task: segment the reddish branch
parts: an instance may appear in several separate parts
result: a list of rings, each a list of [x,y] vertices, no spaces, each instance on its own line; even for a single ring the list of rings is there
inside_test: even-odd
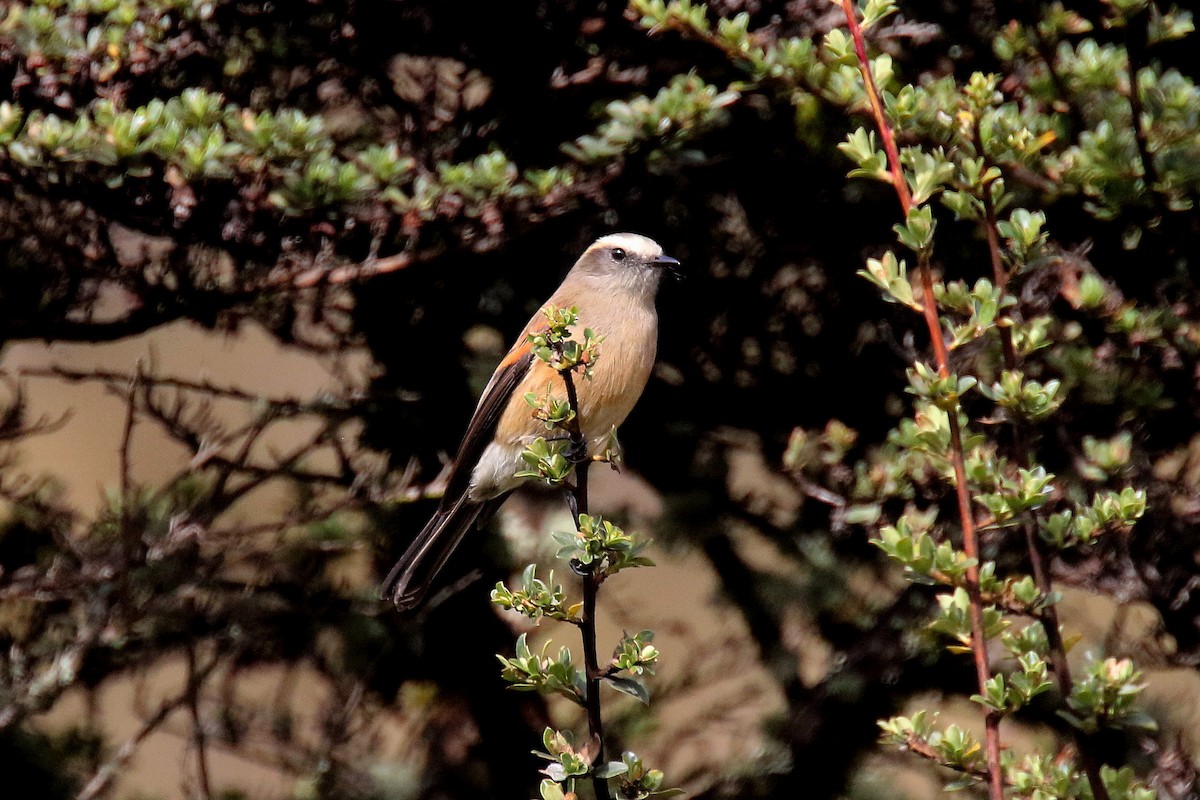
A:
[[[983,604],[979,588],[979,549],[966,477],[961,428],[955,410],[948,414],[951,441],[950,459],[954,473],[964,551],[973,564],[965,573],[966,589],[970,599],[971,646],[980,695],[986,693],[986,685],[991,676],[983,618]],[[861,26],[852,0],[842,0],[842,7],[854,45],[867,96],[887,156],[892,183],[906,219],[912,209],[912,197],[905,179],[894,135],[872,76]],[[942,332],[933,289],[933,281],[927,253],[921,253],[918,260],[918,275],[921,286],[923,316],[928,329],[939,374],[944,378],[950,375],[948,352]],[[1004,792],[1000,762],[999,713],[989,712],[985,718],[985,747],[988,770],[989,793],[991,800],[1003,800]]]

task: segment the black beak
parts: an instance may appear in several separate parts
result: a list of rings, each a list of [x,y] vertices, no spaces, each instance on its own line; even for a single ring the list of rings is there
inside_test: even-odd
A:
[[[682,272],[680,269],[680,262],[676,259],[670,256],[664,254],[660,254],[651,261],[652,265],[666,270],[672,278],[677,280],[682,278]]]

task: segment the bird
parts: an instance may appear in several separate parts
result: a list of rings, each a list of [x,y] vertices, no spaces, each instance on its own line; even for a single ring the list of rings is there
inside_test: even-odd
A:
[[[549,321],[543,312],[549,307],[579,309],[571,337],[578,339],[586,328],[603,337],[590,379],[577,378],[578,422],[590,458],[602,453],[643,392],[655,363],[658,333],[657,292],[664,273],[676,271],[681,264],[652,239],[635,233],[613,233],[602,236],[588,246],[538,313],[534,315],[494,371],[477,404],[446,478],[445,490],[435,513],[406,549],[380,586],[381,599],[389,599],[402,613],[420,607],[435,577],[471,528],[486,523],[513,490],[527,480],[515,476],[526,467],[521,455],[529,443],[546,434],[545,423],[535,417],[524,395],[544,395],[549,387],[564,392],[563,379],[552,366],[535,356],[529,336],[545,329]]]

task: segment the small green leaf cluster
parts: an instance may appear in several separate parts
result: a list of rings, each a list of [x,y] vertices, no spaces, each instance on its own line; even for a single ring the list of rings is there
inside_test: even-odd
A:
[[[1085,732],[1093,733],[1104,727],[1134,727],[1152,730],[1156,728],[1155,720],[1135,706],[1137,697],[1145,687],[1140,683],[1141,673],[1130,660],[1110,657],[1090,663],[1085,675],[1076,681],[1067,700],[1068,708],[1059,711],[1060,716]]]
[[[1006,773],[1019,796],[1061,800],[1080,800],[1093,797],[1086,778],[1070,761],[1056,759],[1048,754],[1031,754],[1016,762],[1011,760],[1006,766]]]
[[[493,150],[478,157],[471,162],[453,163],[442,162],[437,165],[438,177],[442,185],[447,189],[470,201],[478,202],[499,197],[511,191],[519,179],[519,170],[504,153],[498,150]]]
[[[539,436],[522,451],[521,457],[527,468],[518,471],[514,477],[544,480],[548,485],[555,486],[562,485],[570,475],[576,463],[566,455],[571,443],[562,438],[552,441]]]
[[[627,670],[635,674],[653,674],[653,667],[658,658],[659,652],[651,643],[653,636],[652,632],[647,629],[633,635],[624,635],[614,652],[612,660],[612,667],[618,670]]]
[[[906,390],[937,408],[947,412],[957,409],[961,397],[977,385],[977,380],[970,376],[941,375],[923,362],[916,362],[907,371],[909,385]]]
[[[949,541],[936,542],[928,530],[933,521],[932,517],[923,518],[913,513],[906,513],[898,518],[894,525],[885,525],[880,529],[878,537],[870,541],[903,566],[907,574],[916,581],[954,585],[961,585],[968,568],[977,564],[977,560],[969,558],[961,551],[953,547]]]
[[[554,658],[546,655],[551,643],[545,642],[540,652],[533,652],[528,646],[525,633],[517,638],[514,657],[497,656],[502,666],[501,677],[511,684],[510,688],[519,691],[534,691],[545,694],[556,694],[566,697],[578,705],[584,705],[586,692],[585,678],[582,671],[573,663],[569,647],[561,647]]]
[[[906,262],[898,259],[893,252],[887,251],[880,259],[868,258],[866,269],[857,271],[859,275],[869,280],[883,291],[883,298],[888,302],[899,303],[919,312],[924,308],[917,299],[908,276]]]
[[[1101,770],[1101,777],[1111,800],[1155,800],[1157,793],[1152,789],[1142,784],[1132,768],[1128,767],[1115,768],[1105,765]]]
[[[738,93],[731,89],[721,90],[692,74],[676,76],[653,97],[640,96],[627,101],[612,101],[606,108],[607,121],[601,124],[594,134],[585,135],[563,146],[564,152],[579,162],[587,164],[607,161],[617,156],[635,151],[643,144],[652,144],[651,156],[660,157],[672,153],[681,153],[684,157],[700,158],[700,153],[685,151],[684,145],[700,133],[726,124],[728,117],[725,109],[738,99]]]
[[[1105,481],[1120,474],[1129,464],[1132,452],[1132,434],[1127,431],[1122,431],[1110,438],[1102,439],[1091,436],[1084,436],[1082,440],[1083,456],[1082,462],[1078,467],[1081,474],[1086,478],[1096,481]]]
[[[547,783],[555,785],[572,782],[574,778],[587,775],[591,770],[591,757],[585,752],[586,748],[576,748],[573,736],[570,731],[558,731],[548,727],[543,731],[543,743],[544,751],[534,751],[535,755],[550,762],[543,771],[548,777],[543,783],[542,798],[557,796],[547,794]],[[560,790],[559,797],[564,797]]]
[[[995,524],[1006,524],[1021,515],[1041,508],[1050,500],[1053,490],[1054,475],[1046,472],[1044,467],[1039,466],[1031,469],[1018,468],[1015,474],[1003,473],[996,476],[998,480],[994,491],[982,493],[975,496],[975,500],[990,512]]]
[[[950,322],[947,346],[952,350],[979,339],[993,331],[1001,319],[1007,324],[1004,314],[1016,304],[1015,298],[1006,294],[989,280],[981,278],[969,289],[963,281],[940,282],[934,285],[934,293],[940,307],[966,319],[961,322]]]
[[[642,554],[650,542],[635,538],[610,521],[599,515],[579,514],[579,528],[575,533],[558,532],[551,535],[559,547],[555,557],[568,560],[600,577],[607,577],[629,568],[653,566],[653,561]]]
[[[888,443],[902,451],[907,451],[913,458],[905,462],[906,469],[909,473],[931,467],[939,473],[948,474],[948,456],[952,442],[950,413],[927,400],[919,399],[916,403],[913,415],[900,421],[888,435]],[[984,444],[983,436],[966,428],[967,417],[956,408],[955,413],[968,452]],[[933,388],[950,393],[953,397],[958,397],[958,378],[951,378]],[[938,395],[943,402],[948,401],[945,394]],[[966,388],[970,388],[970,384],[962,384]]]
[[[541,310],[547,321],[545,328],[537,329],[527,335],[533,354],[559,372],[578,371],[586,378],[591,378],[593,367],[600,354],[600,346],[604,338],[589,328],[585,328],[580,339],[573,338],[571,330],[578,320],[579,308],[573,307],[564,309],[548,305]]]
[[[531,392],[524,395],[525,402],[533,409],[533,417],[543,422],[547,429],[565,428],[568,423],[576,417],[569,400],[553,395],[552,386],[548,385],[545,392],[541,395]]]
[[[536,621],[544,617],[570,622],[578,622],[580,609],[578,604],[568,606],[563,586],[555,582],[553,570],[550,572],[548,580],[544,581],[536,577],[536,564],[530,564],[523,570],[520,589],[509,590],[502,582],[498,582],[491,593],[491,602],[506,610],[515,610]]]
[[[981,393],[1002,408],[1008,409],[1014,418],[1032,421],[1038,421],[1048,416],[1060,407],[1064,399],[1060,392],[1063,383],[1057,379],[1048,380],[1044,384],[1035,380],[1027,380],[1021,370],[1003,370],[998,381],[989,386],[984,385],[980,386]]]
[[[616,783],[616,797],[620,800],[647,800],[677,796],[684,793],[679,789],[661,788],[665,776],[659,770],[647,768],[639,757],[631,751],[623,752],[621,761],[613,761],[591,768],[588,753],[575,748],[569,733],[563,733],[547,728],[543,736],[545,752],[534,752],[538,756],[552,762],[543,771],[548,777],[540,784],[540,797],[544,800],[568,800],[575,797],[575,781],[588,776]]]
[[[650,800],[654,798],[664,798],[678,796],[684,794],[683,790],[671,788],[663,788],[664,774],[659,770],[647,767],[637,755],[630,751],[624,751],[621,762],[609,762],[606,777],[617,778],[617,797],[621,800]]]
[[[990,710],[1002,713],[1010,713],[1018,710],[1029,703],[1037,696],[1052,689],[1054,685],[1048,677],[1048,665],[1040,655],[1031,652],[1023,654],[1017,658],[1017,669],[1007,676],[1002,673],[993,675],[985,684],[985,691],[981,694],[972,694],[971,699]]]
[[[800,471],[810,466],[830,466],[841,464],[858,439],[858,433],[838,420],[830,420],[819,434],[815,435],[801,428],[797,428],[792,431],[782,460],[785,467],[791,471]]]
[[[707,6],[702,3],[694,3],[690,0],[676,0],[672,2],[665,0],[634,0],[629,7],[635,12],[642,15],[641,24],[646,28],[669,27],[675,22],[697,32],[706,33],[711,30]],[[740,27],[744,30],[748,25],[748,19],[744,20],[739,18],[729,23],[730,29]]]
[[[1039,519],[1041,537],[1048,543],[1057,548],[1063,548],[1091,543],[1098,537],[1110,531],[1127,530],[1146,512],[1146,496],[1144,490],[1127,487],[1119,491],[1107,490],[1096,492],[1089,505],[1077,504],[1073,507]]]
[[[948,646],[952,652],[970,653],[973,633],[970,595],[964,587],[957,587],[951,591],[937,594],[938,611],[930,625],[930,630],[952,639],[956,643]],[[986,638],[990,639],[998,637],[1010,624],[1003,611],[994,605],[986,605],[983,610],[983,630]]]
[[[950,725],[944,730],[937,730],[934,726],[936,719],[923,710],[915,712],[911,717],[899,716],[880,721],[881,737],[884,742],[912,749],[921,748],[943,765],[955,769],[969,776],[978,777],[986,771],[981,745],[971,733],[956,725]]]
[[[646,629],[634,635],[624,634],[614,651],[610,664],[604,671],[606,682],[615,689],[634,697],[648,706],[650,698],[649,691],[645,684],[638,676],[645,674],[652,675],[660,653],[651,643],[654,633]],[[621,676],[622,672],[629,673]]]

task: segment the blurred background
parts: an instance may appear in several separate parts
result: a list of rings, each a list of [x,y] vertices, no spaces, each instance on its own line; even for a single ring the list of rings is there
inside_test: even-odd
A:
[[[601,651],[624,632],[652,628],[662,659],[648,707],[615,692],[604,696],[611,751],[632,748],[692,797],[935,798],[946,774],[904,752],[878,746],[878,719],[924,707],[978,731],[971,666],[926,630],[936,593],[905,578],[868,539],[907,500],[936,505],[947,493],[935,480],[857,517],[892,428],[911,411],[904,370],[929,342],[918,315],[886,302],[855,272],[894,243],[895,199],[887,185],[851,180],[838,144],[866,119],[813,54],[804,75],[749,71],[736,51],[686,25],[643,25],[644,8],[605,2],[14,0],[0,9],[0,683],[0,760],[12,785],[40,786],[39,797],[449,798],[535,796],[545,725],[585,730],[584,716],[567,703],[505,689],[494,654],[510,654],[517,634],[577,646],[574,629],[498,612],[487,593],[531,562],[552,565],[551,531],[571,527],[561,495],[537,490],[517,496],[451,560],[427,606],[404,617],[376,597],[377,583],[436,506],[442,471],[496,362],[577,256],[597,236],[623,229],[654,237],[684,268],[660,293],[659,365],[623,431],[624,471],[594,470],[593,506],[649,539],[657,566],[616,576],[599,598]],[[1158,729],[1109,733],[1098,744],[1106,763],[1129,764],[1164,797],[1195,797],[1200,701],[1196,517],[1200,514],[1195,259],[1199,100],[1187,41],[1151,35],[1171,9],[1139,4],[1129,25],[1106,25],[1117,3],[911,3],[870,34],[903,82],[922,86],[990,70],[1022,114],[1041,115],[1052,132],[1038,161],[1004,171],[1026,203],[1048,213],[1058,254],[1016,281],[1017,314],[1049,316],[1052,343],[1034,369],[1068,387],[1062,411],[1035,433],[1038,458],[1071,485],[1145,488],[1151,509],[1137,526],[1052,564],[1073,664],[1101,655],[1132,658],[1144,672],[1142,703]],[[698,13],[713,24],[740,14],[761,48],[817,42],[845,20],[827,0],[718,0]],[[991,273],[983,238],[945,213],[935,269],[968,282]],[[1070,752],[1069,727],[1047,702],[1003,724],[1011,752]],[[1157,331],[1136,337],[1078,302],[1080,275],[1102,276],[1114,301],[1156,315]],[[1119,467],[1098,473],[1079,443],[1087,437],[1128,443]],[[1175,131],[1169,147],[1153,148],[1162,186],[1147,190],[1144,142],[1158,120]],[[1130,111],[1130,60],[1164,80]],[[988,538],[988,557],[1021,568],[1022,549]]]

